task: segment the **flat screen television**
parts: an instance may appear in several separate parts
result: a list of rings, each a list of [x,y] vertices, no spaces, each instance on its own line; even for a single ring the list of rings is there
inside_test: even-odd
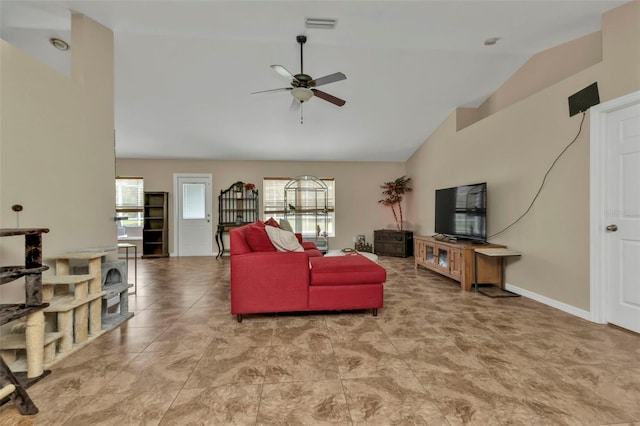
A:
[[[450,237],[480,241],[486,241],[486,222],[487,188],[486,182],[447,188],[437,189],[435,195],[435,232]]]

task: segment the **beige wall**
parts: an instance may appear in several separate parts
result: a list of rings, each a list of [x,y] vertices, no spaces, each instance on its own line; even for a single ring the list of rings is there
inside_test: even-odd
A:
[[[409,201],[409,212],[419,234],[432,234],[434,223],[434,192],[436,188],[481,181],[488,182],[488,234],[497,232],[519,217],[526,209],[534,196],[548,167],[577,133],[581,115],[568,117],[567,97],[595,81],[598,82],[602,102],[640,89],[640,2],[633,2],[603,15],[602,35],[603,43],[603,61],[533,94],[495,113],[460,131],[456,131],[457,119],[454,113],[431,135],[407,163],[407,173],[414,178],[416,187],[420,188]],[[522,258],[509,262],[507,280],[510,284],[583,310],[589,310],[589,113],[587,113],[581,136],[558,162],[550,174],[539,198],[529,214],[509,230],[490,240],[523,252]]]
[[[606,75],[610,77],[607,81],[608,96],[605,100],[617,98],[626,94],[640,86],[640,0],[635,0],[628,5],[614,9],[604,15],[602,24],[603,56],[603,63]]]
[[[598,63],[602,60],[602,33],[599,31],[535,54],[494,93],[478,108],[478,119],[482,119],[531,95],[585,69]]]
[[[13,228],[17,226],[17,215],[10,209],[15,203],[25,206],[19,217],[19,227],[43,227],[51,229],[43,238],[43,250],[45,258],[56,253],[83,248],[115,245],[114,202],[115,198],[113,129],[114,125],[113,80],[113,36],[111,31],[80,14],[72,17],[72,80],[30,57],[4,41],[0,40],[0,123],[0,227]],[[24,239],[20,237],[0,238],[0,256],[4,265],[24,262]],[[5,303],[24,297],[23,281],[0,287],[0,296]]]
[[[321,177],[334,177],[336,181],[336,237],[330,239],[329,245],[333,250],[353,246],[352,238],[359,234],[364,234],[368,242],[373,242],[373,230],[393,226],[394,221],[390,209],[377,204],[377,200],[382,198],[380,186],[383,182],[395,179],[405,173],[404,163],[318,162],[239,161],[189,160],[156,160],[116,159],[117,176],[144,176],[145,191],[165,191],[170,193],[169,201],[170,205],[170,251],[174,253],[173,204],[173,173],[209,173],[213,175],[214,223],[217,223],[217,195],[237,180],[255,183],[261,192],[263,177],[310,175]]]

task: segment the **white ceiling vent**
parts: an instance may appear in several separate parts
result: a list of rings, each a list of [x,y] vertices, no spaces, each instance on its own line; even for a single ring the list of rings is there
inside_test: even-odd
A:
[[[335,19],[327,18],[305,18],[305,24],[306,28],[330,29],[332,29],[335,27],[336,21]]]

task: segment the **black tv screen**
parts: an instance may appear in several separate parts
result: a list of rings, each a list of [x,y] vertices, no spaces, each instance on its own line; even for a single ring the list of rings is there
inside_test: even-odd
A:
[[[487,187],[486,183],[479,183],[435,190],[435,233],[463,239],[479,240],[486,241],[486,221]]]

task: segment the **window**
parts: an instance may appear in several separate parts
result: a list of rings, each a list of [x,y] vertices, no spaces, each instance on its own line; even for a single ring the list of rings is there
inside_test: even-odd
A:
[[[144,219],[143,215],[144,203],[144,182],[142,177],[116,177],[116,211],[118,234],[118,240],[133,240],[142,239],[142,232]]]
[[[206,219],[206,183],[182,183],[182,219],[188,220],[189,219]]]
[[[263,179],[263,207],[264,221],[271,217],[279,220],[285,218],[285,186],[293,179],[289,177],[269,177]],[[327,185],[328,210],[327,229],[321,231],[326,232],[329,237],[335,237],[335,178],[321,178],[320,180]],[[308,215],[304,214],[296,223],[292,223],[295,232],[299,232],[306,236],[317,234],[316,223],[324,221],[324,214],[321,218],[315,215]],[[292,215],[290,208],[287,213],[289,217]],[[301,198],[300,202],[303,204],[307,201]]]

